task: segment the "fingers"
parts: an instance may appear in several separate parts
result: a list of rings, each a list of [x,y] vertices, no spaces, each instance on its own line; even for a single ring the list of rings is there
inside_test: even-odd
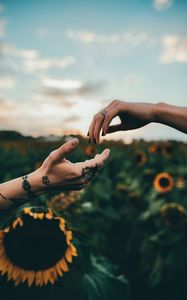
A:
[[[67,155],[73,151],[77,146],[79,144],[79,140],[76,138],[70,140],[64,144],[59,148],[50,153],[48,159],[51,163],[58,162],[62,161],[65,157]]]
[[[119,101],[115,100],[116,101],[112,101],[103,111],[105,112],[105,116],[100,112],[95,115],[89,129],[89,134],[90,142],[93,143],[99,143],[99,139],[101,130],[102,130],[102,134],[103,136],[107,134],[107,131],[111,122],[113,118],[117,116],[119,112]]]
[[[96,120],[95,125],[93,129],[93,134],[95,141],[95,143],[99,143],[100,134],[101,128],[103,124],[104,120],[104,116],[100,113],[99,113],[97,118],[97,122]]]
[[[108,132],[109,126],[113,118],[115,118],[118,114],[118,109],[114,107],[114,108],[111,109],[106,115],[102,126],[102,130],[103,134],[101,135],[105,136]]]
[[[98,168],[101,168],[106,160],[108,159],[110,154],[110,150],[109,149],[105,149],[101,154],[96,155],[94,159],[91,159],[86,162],[82,163],[81,166],[82,168],[89,167],[95,167],[97,164]]]
[[[89,128],[89,141],[90,143],[94,143],[95,142],[94,137],[94,133],[95,119],[93,118],[92,122]]]

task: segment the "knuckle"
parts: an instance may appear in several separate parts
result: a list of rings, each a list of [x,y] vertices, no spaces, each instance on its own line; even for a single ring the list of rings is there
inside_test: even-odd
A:
[[[55,158],[55,150],[51,152],[48,158],[49,158],[50,161],[53,161]]]

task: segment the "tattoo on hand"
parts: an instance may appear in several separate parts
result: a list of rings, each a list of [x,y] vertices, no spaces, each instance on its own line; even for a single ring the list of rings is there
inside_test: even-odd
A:
[[[92,167],[86,167],[82,169],[82,178],[84,179],[85,183],[88,183],[90,179],[91,180],[97,173],[99,168],[98,169],[97,163],[95,167],[90,166]]]
[[[48,176],[43,176],[42,179],[43,184],[47,186],[51,185],[50,184],[50,182]]]
[[[36,194],[32,191],[31,190],[31,186],[28,180],[28,175],[22,177],[23,180],[22,185],[23,189],[27,192],[27,195],[29,199],[32,199],[36,197]]]

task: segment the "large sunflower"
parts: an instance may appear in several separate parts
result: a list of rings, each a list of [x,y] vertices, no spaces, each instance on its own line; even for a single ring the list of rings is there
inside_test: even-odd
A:
[[[171,191],[174,185],[174,181],[172,177],[169,173],[165,172],[161,172],[163,173],[159,173],[155,178],[153,183],[154,187],[157,192],[165,193]]]
[[[45,285],[49,283],[54,284],[58,277],[69,271],[68,263],[72,263],[73,256],[77,256],[77,251],[72,242],[72,231],[67,230],[65,220],[61,217],[54,216],[51,210],[46,210],[39,208],[32,208],[26,207],[19,215],[16,219],[10,222],[9,225],[0,230],[0,274],[7,276],[8,281],[13,280],[16,286],[21,283],[27,282],[29,287],[33,284],[40,286]]]

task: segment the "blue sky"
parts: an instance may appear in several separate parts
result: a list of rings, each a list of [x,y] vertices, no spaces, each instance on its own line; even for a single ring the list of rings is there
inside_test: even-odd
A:
[[[162,101],[178,105],[187,105],[187,27],[186,23],[187,15],[187,1],[179,0],[125,0],[121,1],[99,0],[92,1],[60,0],[29,0],[25,1],[17,0],[0,1],[0,122],[0,129],[15,129],[27,134],[31,134],[35,136],[43,134],[60,134],[71,131],[86,133],[93,114],[105,106],[113,99],[132,101],[157,102]],[[128,142],[134,138],[159,139],[171,138],[187,141],[186,135],[165,126],[151,124],[145,128],[125,133],[117,133],[109,137],[117,139],[121,138]]]

